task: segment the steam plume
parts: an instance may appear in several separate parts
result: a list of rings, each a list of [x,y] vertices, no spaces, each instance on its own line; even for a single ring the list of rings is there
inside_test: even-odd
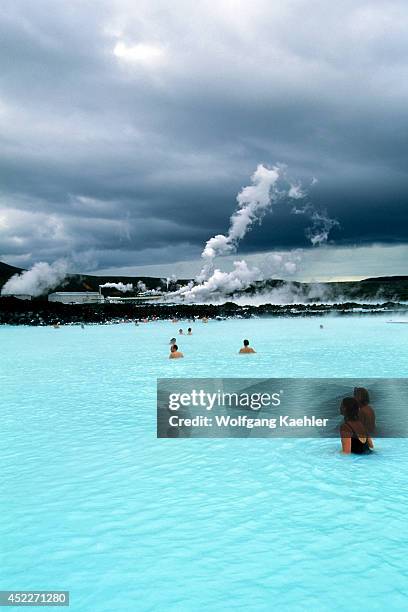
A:
[[[215,235],[206,242],[202,255],[204,264],[196,280],[196,284],[192,283],[170,294],[171,299],[186,299],[190,301],[220,300],[224,296],[231,296],[236,292],[243,291],[256,281],[264,280],[279,272],[295,274],[301,261],[301,253],[297,250],[287,254],[275,254],[269,257],[258,267],[251,267],[243,260],[234,262],[232,272],[223,272],[219,269],[214,269],[214,261],[217,256],[230,254],[236,251],[239,243],[256,221],[260,222],[268,210],[272,209],[273,204],[284,199],[297,201],[306,198],[307,194],[300,182],[292,182],[287,178],[285,165],[276,165],[269,169],[260,164],[251,178],[252,184],[243,188],[237,196],[237,209],[231,217],[229,231],[225,234]],[[327,241],[331,229],[339,223],[329,218],[326,211],[319,211],[309,202],[302,207],[293,206],[291,213],[296,214],[307,214],[311,220],[311,226],[307,229],[306,234],[313,246],[319,246]],[[311,182],[312,186],[318,182],[314,177]]]
[[[123,293],[134,290],[133,289],[133,284],[129,283],[125,284],[121,282],[117,283],[112,282],[108,282],[99,286],[102,288],[113,288],[118,290]]]
[[[330,232],[334,227],[339,226],[339,222],[335,219],[329,217],[326,209],[317,210],[310,202],[299,208],[294,206],[292,210],[292,214],[304,214],[310,217],[311,225],[307,228],[305,233],[307,238],[309,239],[313,246],[319,246],[327,242]]]
[[[139,292],[146,292],[147,288],[144,282],[139,280],[137,283],[136,287]]]
[[[196,301],[206,300],[210,296],[219,295],[227,295],[232,294],[237,291],[241,291],[247,288],[254,281],[259,280],[260,272],[258,268],[254,267],[250,268],[245,260],[234,261],[234,269],[230,272],[223,272],[219,269],[215,269],[210,278],[195,286],[190,285],[177,293],[187,300]]]
[[[326,210],[318,211],[314,210],[311,215],[312,225],[306,231],[306,235],[310,240],[313,246],[319,246],[322,244],[327,242],[331,229],[339,225],[338,221],[329,217]]]
[[[252,184],[243,188],[237,196],[237,209],[231,217],[229,231],[225,234],[219,234],[209,239],[205,245],[202,255],[204,265],[196,280],[199,284],[185,287],[171,295],[194,301],[205,300],[210,296],[229,295],[247,288],[252,283],[265,277],[258,267],[251,267],[243,260],[234,262],[234,269],[230,272],[223,272],[219,269],[214,269],[214,261],[217,256],[236,252],[239,243],[251,228],[255,222],[261,222],[264,215],[278,200],[286,198],[298,200],[305,197],[300,184],[292,184],[287,180],[284,166],[276,165],[269,169],[263,165],[259,165],[251,178]],[[277,256],[284,270],[288,273],[295,273],[297,265],[295,261],[283,260],[282,256]]]
[[[238,207],[231,217],[229,229],[227,235],[219,234],[208,240],[202,253],[205,263],[197,279],[198,283],[208,279],[213,269],[213,263],[216,256],[229,254],[236,251],[239,241],[244,237],[255,221],[260,221],[274,200],[281,195],[277,187],[278,180],[283,176],[283,167],[275,166],[270,170],[263,165],[259,165],[251,178],[253,184],[243,188],[237,196]]]
[[[35,297],[40,296],[53,289],[63,282],[67,274],[68,261],[64,260],[58,260],[51,265],[45,262],[39,262],[34,264],[32,268],[19,274],[12,276],[5,284],[2,288],[1,295],[25,294]]]

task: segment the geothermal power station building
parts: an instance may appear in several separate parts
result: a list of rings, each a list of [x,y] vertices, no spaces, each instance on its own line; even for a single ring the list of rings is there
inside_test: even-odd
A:
[[[62,291],[49,294],[48,301],[53,302],[58,302],[66,304],[85,304],[110,303],[137,303],[161,299],[162,295],[160,292],[155,293],[145,292],[140,293],[136,296],[131,297],[119,296],[105,296],[99,292],[66,292]]]
[[[86,292],[75,292],[53,292],[48,295],[48,301],[74,305],[87,304],[120,303],[145,303],[160,300],[163,296],[163,294],[159,292],[155,293],[147,292],[140,293],[135,296],[105,296],[97,292],[88,291]],[[9,295],[0,297],[13,297],[22,300],[32,300],[33,296],[29,294],[11,294]]]
[[[101,303],[104,301],[104,297],[98,292],[92,292],[55,292],[48,295],[48,301],[53,302],[58,302],[66,304],[80,304],[97,303]]]

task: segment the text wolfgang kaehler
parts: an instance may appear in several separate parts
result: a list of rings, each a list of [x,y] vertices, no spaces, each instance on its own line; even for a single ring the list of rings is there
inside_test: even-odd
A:
[[[326,427],[329,421],[327,418],[318,418],[313,415],[294,418],[287,415],[281,415],[277,418],[269,418],[265,417],[259,418],[253,418],[246,415],[233,416],[227,415],[216,415],[213,417],[198,415],[194,417],[181,417],[177,415],[172,415],[169,419],[169,425],[173,427],[213,427],[214,425],[218,427],[244,427],[248,429],[263,428],[275,429],[278,427],[286,427],[290,428],[295,427]]]

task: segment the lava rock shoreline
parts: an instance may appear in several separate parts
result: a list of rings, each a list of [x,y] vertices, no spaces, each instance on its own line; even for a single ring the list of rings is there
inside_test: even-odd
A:
[[[211,319],[293,316],[321,316],[328,313],[345,314],[382,314],[387,312],[403,314],[408,313],[408,304],[394,302],[364,304],[353,302],[334,304],[296,304],[284,305],[266,304],[258,306],[250,305],[243,306],[230,302],[220,305],[204,304],[113,304],[64,304],[39,300],[26,301],[10,297],[2,297],[0,301],[0,325],[29,325],[34,326],[88,324],[107,324],[127,322],[135,322],[154,319],[163,320],[185,320],[200,319],[204,317]]]

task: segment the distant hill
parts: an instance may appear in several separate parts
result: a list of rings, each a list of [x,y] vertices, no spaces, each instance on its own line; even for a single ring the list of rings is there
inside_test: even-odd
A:
[[[159,288],[166,291],[166,282],[160,278],[139,276],[137,277],[108,275],[110,276],[101,276],[82,274],[69,274],[62,283],[51,291],[99,291],[99,285],[111,282],[116,283],[133,284],[135,287],[140,280],[146,287],[146,289],[154,289]],[[24,271],[24,269],[19,268],[0,262],[0,289],[7,281],[11,277],[16,274]],[[103,291],[112,295],[121,293],[110,288]],[[188,283],[190,279],[180,279],[176,282],[183,285]],[[175,290],[175,284],[173,280],[169,285],[170,290]]]
[[[407,282],[408,280],[408,276],[386,276],[384,277],[376,277],[364,279],[360,282],[368,283],[373,282]]]
[[[136,288],[137,282],[142,282],[148,290],[157,289],[166,290],[167,286],[165,280],[160,278],[150,277],[113,276],[115,275],[103,276],[97,276],[81,274],[82,275],[68,275],[63,284],[53,290],[56,291],[99,291],[99,285],[111,282],[114,283],[132,284]],[[113,289],[104,289],[104,292],[113,295],[121,293]],[[175,284],[174,281],[169,284],[169,290],[175,290]],[[189,280],[178,280],[177,282],[181,284],[187,284]]]
[[[15,274],[19,273],[23,271],[21,268],[19,268],[0,262],[0,289],[6,283],[9,278]]]
[[[337,281],[317,283],[305,283],[273,279],[254,283],[242,293],[252,295],[281,289],[285,289],[296,295],[302,300],[314,299],[318,301],[326,301],[341,302],[346,300],[391,301],[408,301],[408,276],[390,276],[386,277],[370,278],[359,281]]]

